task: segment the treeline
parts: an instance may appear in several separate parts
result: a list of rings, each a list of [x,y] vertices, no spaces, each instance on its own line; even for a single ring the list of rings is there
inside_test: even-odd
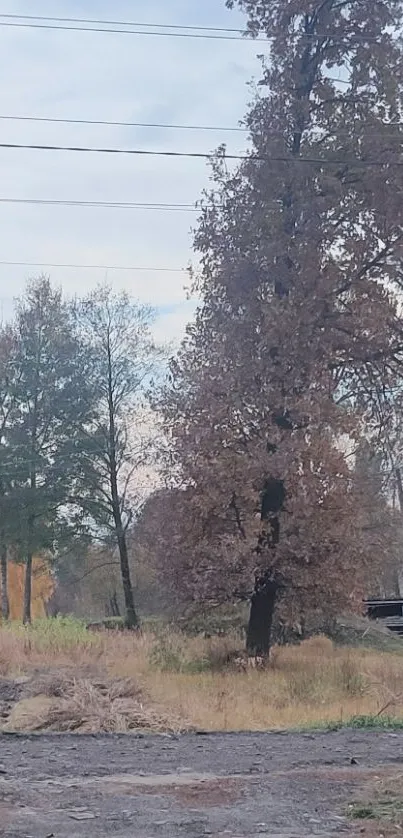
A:
[[[202,267],[193,280],[201,304],[163,384],[161,366],[152,395],[153,407],[164,428],[158,458],[163,487],[151,495],[141,510],[129,503],[135,473],[147,451],[132,441],[139,428],[134,415],[159,354],[148,334],[149,312],[106,290],[73,305],[65,304],[45,279],[33,284],[18,307],[14,328],[3,331],[1,483],[3,556],[11,548],[26,566],[25,619],[29,619],[30,564],[33,551],[72,549],[72,540],[109,535],[118,552],[127,624],[137,625],[126,536],[130,533],[132,555],[146,557],[160,591],[176,599],[178,606],[212,607],[241,600],[251,604],[247,641],[250,654],[267,654],[274,608],[287,620],[302,625],[309,614],[320,613],[330,619],[342,611],[361,608],[362,597],[380,589],[398,593],[401,558],[403,494],[400,466],[402,461],[403,333],[402,310],[403,176],[402,139],[403,88],[402,3],[398,0],[260,0],[227,0],[245,11],[249,36],[269,39],[270,47],[257,94],[244,120],[250,134],[250,153],[231,170],[221,147],[212,162],[212,189],[204,195],[194,245]]]
[[[146,461],[148,454],[142,423],[138,419],[147,385],[162,356],[151,335],[152,310],[133,303],[126,294],[114,294],[109,287],[101,287],[84,299],[65,301],[46,277],[30,282],[24,296],[17,301],[14,321],[2,329],[0,336],[0,518],[1,612],[4,619],[9,617],[8,576],[8,558],[24,565],[23,621],[31,621],[32,577],[33,557],[43,555],[60,563],[74,552],[83,553],[93,541],[114,546],[117,550],[128,626],[133,627],[137,622],[127,549],[127,533],[137,503],[135,473]]]

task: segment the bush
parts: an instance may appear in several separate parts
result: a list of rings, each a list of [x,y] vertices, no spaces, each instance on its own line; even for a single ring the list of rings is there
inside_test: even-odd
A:
[[[230,664],[234,651],[238,649],[238,640],[236,636],[221,638],[211,638],[207,643],[205,639],[199,638],[188,639],[185,635],[164,632],[166,633],[157,636],[150,655],[150,664],[162,672],[170,672],[194,674],[210,671],[221,671]]]

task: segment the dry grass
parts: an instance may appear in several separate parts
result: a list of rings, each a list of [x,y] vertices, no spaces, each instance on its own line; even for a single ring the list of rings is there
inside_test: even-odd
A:
[[[0,627],[0,674],[9,678],[24,674],[57,673],[52,695],[58,698],[52,719],[47,724],[53,729],[128,730],[143,727],[150,729],[175,728],[180,720],[185,724],[209,730],[273,729],[349,721],[352,716],[373,716],[387,714],[403,721],[403,669],[401,656],[371,649],[338,647],[324,637],[313,638],[300,646],[275,648],[269,667],[262,671],[251,669],[241,671],[227,663],[242,643],[236,635],[208,640],[200,637],[190,638],[174,633],[133,635],[122,633],[91,634],[80,624],[72,620],[40,622],[30,630],[17,627]],[[75,689],[56,685],[59,672]],[[119,695],[123,683],[133,695]],[[97,688],[97,678],[102,680],[104,689]]]
[[[403,777],[402,773],[391,768],[382,771],[382,776],[369,780],[359,796],[348,808],[347,812],[352,822],[353,828],[353,835],[363,835],[367,838],[377,838],[381,835],[386,838],[402,834],[403,824]]]
[[[160,731],[178,732],[182,729],[181,722],[151,707],[136,683],[129,679],[115,680],[111,683],[82,679],[69,682],[60,701],[56,701],[52,707],[48,708],[38,729],[50,731],[67,732],[77,731],[81,733],[97,732],[110,733],[124,733],[132,731],[162,732]]]

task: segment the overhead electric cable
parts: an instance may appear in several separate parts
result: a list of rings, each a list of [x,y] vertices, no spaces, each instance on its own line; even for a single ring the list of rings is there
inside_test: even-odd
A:
[[[215,156],[214,153],[198,152],[186,152],[171,150],[158,150],[108,147],[68,146],[37,144],[8,143],[2,142],[0,148],[7,149],[91,153],[100,153],[104,154],[182,158],[211,159]],[[281,155],[232,154],[222,153],[219,157],[224,160],[259,162],[278,162],[296,164],[309,164],[329,166],[340,165],[356,166],[362,168],[395,167],[399,168],[403,167],[403,160],[365,160],[358,158],[339,158],[329,159],[317,157]]]
[[[38,116],[32,115],[22,115],[0,114],[0,121],[14,121],[53,124],[84,125],[115,127],[165,129],[206,131],[211,132],[229,132],[248,133],[253,128],[241,126],[227,126],[169,123],[160,123],[136,122],[112,120],[102,120]],[[388,136],[389,129],[391,129],[391,136],[395,137],[399,135],[392,129],[403,128],[403,121],[399,122],[387,122],[381,123],[385,130],[379,131],[371,131],[370,137],[378,136],[383,137]],[[337,135],[348,136],[354,139],[354,131],[338,129]],[[270,135],[276,135],[284,137],[284,131],[270,129]],[[260,126],[254,125],[255,130]],[[289,131],[292,132],[292,126]]]
[[[14,21],[6,20],[0,20],[0,27],[25,28],[43,30],[52,30],[76,32],[84,32],[127,35],[166,37],[173,37],[185,39],[197,39],[233,41],[242,41],[246,43],[252,43],[245,36],[225,34],[211,34],[207,32],[189,31],[185,32],[181,31],[166,31],[158,29],[132,29],[116,28],[100,26],[84,26],[65,24],[58,24]],[[253,41],[267,42],[267,38],[257,37]]]
[[[81,119],[50,117],[45,117],[25,115],[0,115],[0,120],[62,124],[66,124],[89,125],[144,128],[167,129],[231,132],[237,132],[246,133],[249,129],[245,127],[238,126],[221,126],[163,123],[152,123],[121,121]]]
[[[79,31],[113,32],[120,34],[153,35],[162,35],[170,37],[199,38],[251,41],[261,41],[265,42],[276,39],[275,35],[254,36],[251,30],[239,28],[206,26],[194,25],[129,21],[109,20],[94,18],[56,17],[40,15],[0,14],[0,25],[8,26],[36,28],[61,29]],[[298,39],[306,37],[311,40],[320,40],[324,38],[331,38],[340,41],[350,39],[350,43],[355,40],[378,42],[379,37],[362,31],[343,34],[339,31],[307,32],[301,30],[286,34],[289,38]]]
[[[89,264],[67,263],[37,262],[0,260],[0,266],[9,266],[47,268],[85,269],[110,271],[109,270],[120,271],[143,272],[178,273],[187,273],[187,268],[178,268],[162,267],[119,265],[111,264],[107,265],[97,264]]]
[[[197,212],[199,211],[194,204],[189,204],[133,202],[92,201],[34,198],[26,198],[0,197],[0,204],[20,204],[43,205],[56,205],[76,207],[125,209],[134,210],[174,211],[181,212]]]
[[[20,20],[37,21],[47,21],[61,23],[67,23],[90,24],[126,27],[134,27],[160,29],[189,30],[211,32],[219,32],[239,34],[243,34],[245,30],[238,28],[222,27],[176,24],[165,24],[150,22],[128,21],[104,19],[95,19],[68,17],[36,15],[26,15],[14,14],[0,14],[0,18]]]

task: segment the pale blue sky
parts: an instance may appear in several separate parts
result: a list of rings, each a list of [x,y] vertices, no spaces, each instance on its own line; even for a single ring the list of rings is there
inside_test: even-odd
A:
[[[3,80],[0,92],[0,115],[6,114],[150,122],[168,122],[235,126],[243,116],[251,94],[246,82],[260,74],[256,54],[262,44],[112,34],[47,31],[0,27]],[[105,264],[184,268],[190,259],[192,214],[0,204],[1,259],[10,261]],[[146,202],[193,203],[208,184],[207,162],[197,160],[0,150],[0,197]],[[226,10],[223,0],[86,0],[10,0],[2,4],[2,13],[47,15],[212,26],[244,26],[242,15]],[[2,142],[115,146],[209,152],[225,140],[231,153],[242,151],[247,139],[241,134],[46,124],[0,121]],[[187,275],[163,273],[119,273],[110,271],[107,279],[117,288],[126,287],[135,297],[159,307],[158,337],[178,338],[193,309],[184,292]],[[10,313],[12,296],[21,292],[28,276],[37,274],[41,269],[0,266],[0,295],[4,317]],[[51,268],[46,272],[69,293],[83,293],[105,278],[103,272]]]

